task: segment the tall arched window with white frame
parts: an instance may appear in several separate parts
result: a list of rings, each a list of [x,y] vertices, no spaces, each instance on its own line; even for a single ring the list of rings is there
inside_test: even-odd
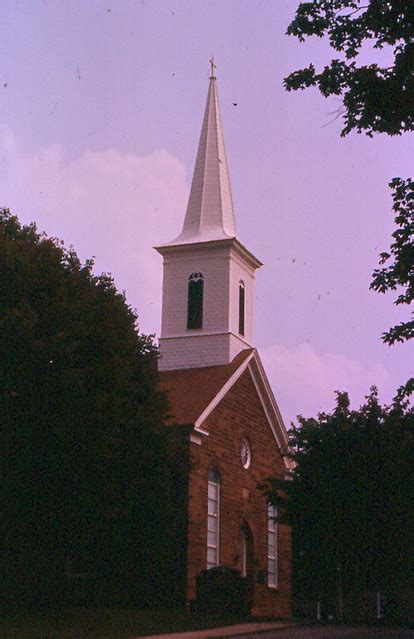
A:
[[[268,504],[268,511],[267,515],[268,525],[268,563],[267,582],[269,587],[277,587],[278,583],[278,565],[277,557],[278,553],[277,542],[277,521],[276,523],[277,510],[275,506]]]
[[[239,334],[244,336],[245,332],[245,284],[241,279],[239,282]]]
[[[204,278],[202,274],[197,272],[190,275],[188,279],[188,291],[187,314],[187,329],[201,329],[203,324],[203,306],[204,284]]]
[[[207,569],[217,566],[219,562],[219,525],[220,479],[219,472],[214,468],[210,468],[208,475],[208,504],[207,527]]]

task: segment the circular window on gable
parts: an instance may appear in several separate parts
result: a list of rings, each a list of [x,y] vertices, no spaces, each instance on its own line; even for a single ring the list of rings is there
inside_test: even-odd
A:
[[[242,439],[241,444],[240,450],[241,460],[242,464],[245,469],[249,468],[251,461],[251,449],[249,441],[246,439]]]

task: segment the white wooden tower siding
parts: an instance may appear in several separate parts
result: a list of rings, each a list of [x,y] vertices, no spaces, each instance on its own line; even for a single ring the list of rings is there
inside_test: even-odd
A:
[[[227,364],[242,350],[252,346],[254,273],[262,264],[237,239],[233,205],[215,77],[212,72],[209,82],[209,89],[187,209],[181,234],[174,241],[155,248],[164,257],[162,317],[159,370],[167,370],[193,368]]]

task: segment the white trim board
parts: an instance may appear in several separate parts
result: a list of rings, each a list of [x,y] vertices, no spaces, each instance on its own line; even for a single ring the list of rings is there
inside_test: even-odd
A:
[[[202,424],[225,396],[247,368],[249,369],[255,388],[262,405],[265,415],[270,426],[277,445],[280,450],[288,449],[288,435],[279,409],[258,354],[255,348],[252,352],[233,374],[220,390],[196,421],[194,427],[195,431],[208,435],[207,431],[201,428]],[[290,468],[287,458],[283,457],[286,468]]]
[[[201,432],[208,435],[207,431],[200,429],[201,425],[227,393],[234,384],[236,382],[247,367],[251,359],[253,358],[255,351],[253,350],[252,352],[229,379],[224,385],[218,393],[213,399],[200,416],[195,423],[194,427],[196,431]]]

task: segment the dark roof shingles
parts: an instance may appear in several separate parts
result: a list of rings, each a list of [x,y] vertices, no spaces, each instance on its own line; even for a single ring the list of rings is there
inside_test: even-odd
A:
[[[245,360],[251,353],[253,349],[245,349],[238,354],[230,364],[200,368],[183,369],[159,372],[160,384],[160,390],[166,393],[169,401],[170,413],[166,424],[194,424],[203,412]]]

